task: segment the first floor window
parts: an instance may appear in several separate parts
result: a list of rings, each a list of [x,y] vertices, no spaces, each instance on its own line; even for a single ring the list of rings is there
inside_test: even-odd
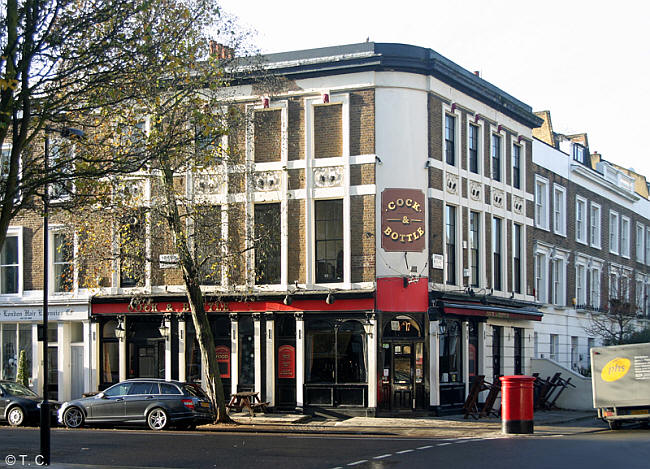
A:
[[[521,275],[522,277],[521,266],[522,243],[521,236],[522,226],[515,223],[513,226],[513,293],[521,293]]]
[[[492,173],[492,178],[496,181],[501,181],[501,136],[493,134],[491,140],[491,151]]]
[[[280,203],[274,203],[270,204],[255,204],[254,209],[255,237],[256,237],[255,254],[255,278],[256,284],[279,284],[281,281],[281,224]]]
[[[583,307],[586,303],[586,270],[585,266],[581,264],[576,264],[576,297],[577,305]]]
[[[493,218],[493,258],[493,288],[496,290],[502,290],[502,220],[499,218]]]
[[[597,269],[592,269],[590,273],[590,305],[595,309],[600,308],[600,271]]]
[[[446,284],[456,285],[456,207],[447,205],[446,208],[446,245],[447,267],[447,275]]]
[[[552,282],[553,282],[552,301],[554,305],[563,306],[564,304],[564,297],[563,293],[564,289],[564,263],[563,259],[554,259],[552,262],[552,273],[553,277]]]
[[[53,287],[55,292],[69,292],[73,290],[74,276],[74,266],[73,257],[74,255],[73,236],[62,232],[53,233],[53,252],[54,274],[54,283]]]
[[[0,252],[0,294],[15,294],[19,292],[19,240],[18,236],[7,236]]]
[[[470,212],[470,249],[471,277],[470,281],[472,287],[479,287],[479,280],[480,246],[480,214],[477,212]]]
[[[343,200],[320,200],[315,202],[316,242],[316,283],[342,282],[344,273],[343,270]]]
[[[537,253],[535,256],[535,267],[534,265],[535,273],[535,299],[542,303],[546,301],[546,255],[542,253]]]

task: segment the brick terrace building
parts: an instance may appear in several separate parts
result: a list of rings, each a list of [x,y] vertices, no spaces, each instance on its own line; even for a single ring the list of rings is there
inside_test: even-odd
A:
[[[367,43],[269,55],[265,66],[286,78],[286,86],[270,97],[257,94],[253,83],[241,82],[230,89],[253,123],[223,143],[243,154],[253,171],[238,179],[218,168],[188,176],[187,195],[214,209],[216,226],[228,237],[229,227],[239,223],[250,233],[260,223],[276,220],[278,227],[270,241],[277,247],[276,268],[257,276],[255,253],[251,251],[233,276],[224,268],[219,283],[205,286],[206,293],[220,300],[207,303],[226,391],[255,390],[276,409],[329,410],[352,413],[439,411],[461,405],[475,376],[484,375],[489,382],[504,374],[530,374],[536,331],[543,335],[556,330],[542,318],[540,290],[534,262],[542,253],[553,259],[566,249],[566,238],[544,238],[545,229],[535,228],[537,181],[546,178],[550,184],[572,178],[553,173],[553,156],[543,170],[533,162],[533,152],[544,145],[533,138],[533,130],[544,122],[530,107],[431,50],[402,44]],[[83,390],[102,389],[122,379],[139,376],[202,380],[202,368],[178,270],[151,262],[143,267],[143,283],[138,287],[117,262],[102,281],[103,287],[91,298],[90,317],[81,330],[88,364]],[[133,175],[132,184],[145,194],[153,192],[148,174]],[[75,288],[59,297],[88,304],[89,293]],[[38,266],[27,258],[19,262],[25,279],[33,277]],[[632,213],[620,209],[619,220],[636,220]],[[565,200],[574,193],[570,183],[557,183],[566,188]],[[234,217],[228,206],[240,206],[242,216]],[[59,337],[66,337],[66,325],[58,325]],[[598,174],[585,166],[584,171],[600,181]],[[602,258],[586,248],[585,256]],[[562,294],[569,297],[571,284]],[[35,331],[31,337],[36,353]]]

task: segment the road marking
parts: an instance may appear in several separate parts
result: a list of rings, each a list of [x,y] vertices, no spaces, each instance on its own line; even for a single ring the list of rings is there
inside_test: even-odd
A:
[[[430,445],[426,445],[428,446],[422,446],[417,448],[418,450],[422,450],[432,448],[432,446]]]
[[[378,456],[377,456],[372,459],[382,459],[392,456],[392,453],[387,453],[389,454],[385,454]]]
[[[412,449],[408,449],[404,450],[396,452],[396,454],[402,454],[409,453],[415,451]]]
[[[443,446],[450,445],[453,443],[447,442],[445,443],[440,443],[435,446]]]
[[[365,459],[363,460],[361,460],[346,464],[348,465],[346,466],[355,466],[369,461]]]

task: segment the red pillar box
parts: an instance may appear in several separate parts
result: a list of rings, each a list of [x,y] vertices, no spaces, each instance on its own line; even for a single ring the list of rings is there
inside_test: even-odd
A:
[[[502,382],[502,401],[501,405],[502,423],[502,432],[508,434],[532,434],[534,426],[533,421],[533,412],[534,396],[533,389],[534,377],[518,375],[504,376],[500,378]]]

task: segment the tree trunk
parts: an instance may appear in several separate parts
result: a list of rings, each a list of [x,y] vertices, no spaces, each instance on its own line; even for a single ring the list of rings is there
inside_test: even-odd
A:
[[[225,396],[216,355],[214,340],[208,317],[205,308],[203,295],[200,288],[200,281],[198,268],[190,252],[186,236],[176,202],[176,198],[174,194],[173,173],[170,168],[162,168],[162,181],[167,207],[166,219],[173,234],[176,251],[179,256],[179,260],[187,293],[187,297],[203,361],[207,366],[205,373],[206,380],[205,388],[217,411],[216,423],[228,423],[232,422],[226,410]]]

